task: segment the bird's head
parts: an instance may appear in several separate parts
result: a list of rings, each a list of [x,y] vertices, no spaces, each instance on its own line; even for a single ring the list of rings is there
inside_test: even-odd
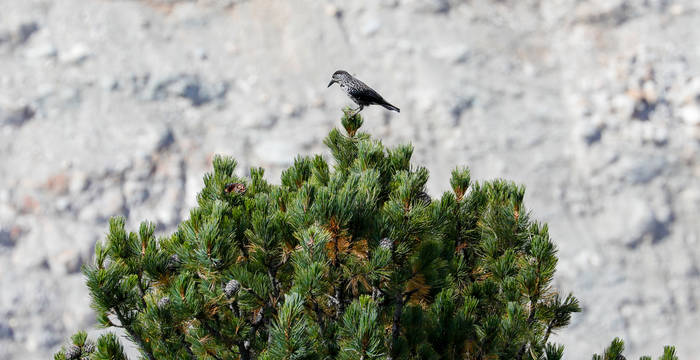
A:
[[[335,72],[334,72],[332,76],[332,78],[327,87],[329,87],[335,83],[341,83],[347,81],[351,76],[349,73],[343,70],[339,70]]]

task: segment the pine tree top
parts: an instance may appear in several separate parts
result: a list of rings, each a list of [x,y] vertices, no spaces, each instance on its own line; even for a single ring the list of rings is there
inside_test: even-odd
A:
[[[551,334],[565,327],[581,306],[573,295],[562,296],[551,286],[557,263],[557,251],[546,225],[533,221],[523,203],[525,188],[505,180],[473,182],[467,167],[453,170],[449,190],[434,200],[425,192],[428,170],[411,164],[413,148],[410,144],[389,148],[360,130],[363,118],[346,113],[342,120],[343,130],[332,129],[324,142],[330,150],[332,165],[321,155],[296,158],[293,165],[282,173],[280,186],[266,182],[263,169],[253,167],[246,178],[234,174],[238,163],[231,157],[216,156],[194,208],[171,237],[156,238],[153,224],[143,223],[137,232],[127,232],[124,218],[112,218],[106,241],[97,245],[95,263],[83,269],[101,326],[123,328],[146,359],[497,359],[562,359],[564,348],[548,343]],[[120,342],[112,334],[99,338],[96,345],[77,335],[71,345],[56,354],[55,358],[124,358]]]

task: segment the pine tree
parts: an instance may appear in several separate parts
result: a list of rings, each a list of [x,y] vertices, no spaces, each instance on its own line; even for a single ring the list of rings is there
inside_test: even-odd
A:
[[[213,172],[204,176],[204,187],[197,197],[198,205],[172,236],[156,238],[154,225],[145,221],[136,233],[126,231],[124,218],[111,218],[107,239],[96,246],[94,264],[83,268],[100,326],[122,329],[146,359],[550,359],[563,359],[563,347],[549,343],[550,335],[568,325],[572,314],[581,310],[574,295],[561,295],[551,286],[557,262],[557,251],[546,226],[531,219],[523,203],[524,188],[505,180],[472,182],[468,168],[455,168],[450,181],[451,190],[432,200],[425,191],[429,171],[410,162],[414,147],[406,144],[389,149],[359,130],[364,120],[346,111],[342,123],[345,133],[333,128],[325,140],[334,160],[332,166],[321,156],[295,158],[294,164],[282,174],[280,186],[266,182],[262,168],[251,168],[248,178],[235,175],[236,160],[218,155],[213,161]],[[82,331],[53,358],[58,359],[125,359],[123,348],[115,334],[102,335],[94,345]],[[619,359],[622,342],[614,342],[601,359]],[[663,359],[676,359],[668,347]]]

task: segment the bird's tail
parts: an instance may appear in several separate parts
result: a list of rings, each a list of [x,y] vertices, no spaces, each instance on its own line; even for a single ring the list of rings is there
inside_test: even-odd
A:
[[[400,112],[400,109],[392,105],[387,102],[386,102],[383,104],[380,105],[384,107],[387,109],[392,110],[398,112]]]

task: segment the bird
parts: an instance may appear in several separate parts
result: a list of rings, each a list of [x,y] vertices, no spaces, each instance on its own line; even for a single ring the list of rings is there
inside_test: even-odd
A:
[[[329,87],[335,83],[338,83],[341,88],[359,107],[357,109],[353,109],[354,112],[352,116],[357,115],[365,106],[374,105],[380,105],[387,109],[400,112],[400,109],[386,101],[382,96],[370,87],[344,70],[338,70],[333,73],[332,78],[327,87]]]

